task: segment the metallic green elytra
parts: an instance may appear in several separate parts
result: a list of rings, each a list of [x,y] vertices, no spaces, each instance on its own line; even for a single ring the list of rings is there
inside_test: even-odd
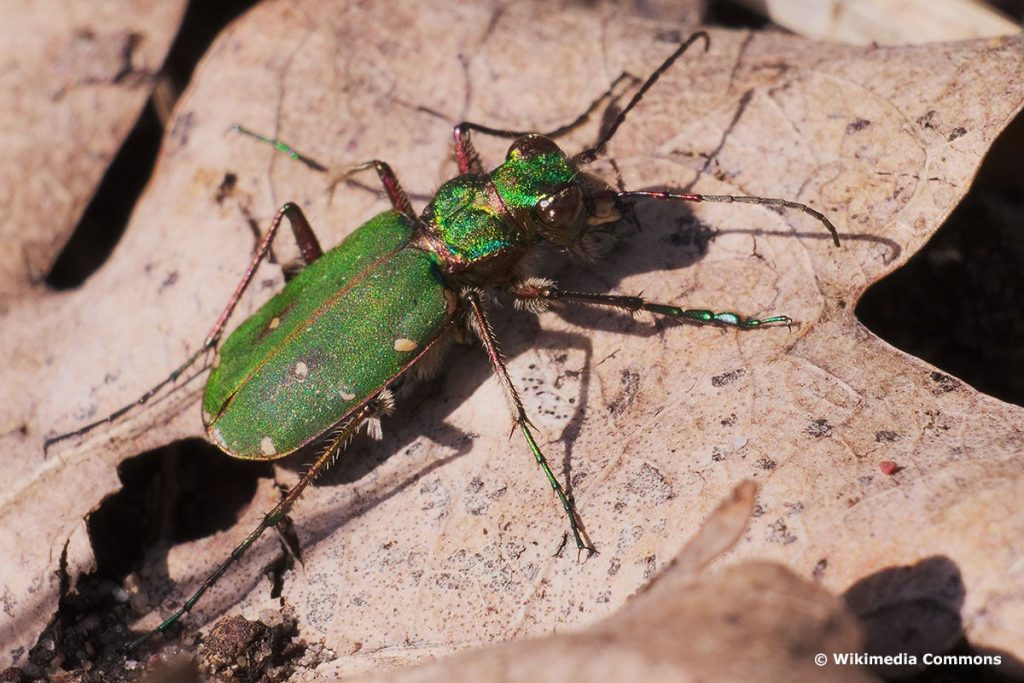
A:
[[[414,225],[399,213],[390,210],[371,219],[340,244],[309,265],[226,339],[207,384],[203,401],[204,424],[212,441],[228,454],[243,458],[265,459],[284,456],[328,431],[411,365],[432,345],[454,312],[435,263],[427,253],[409,244],[415,235]]]
[[[571,497],[550,468],[505,363],[487,313],[486,290],[506,296],[530,311],[539,311],[551,304],[605,306],[632,313],[643,311],[697,325],[714,325],[744,330],[792,322],[784,315],[750,319],[734,313],[650,302],[639,296],[564,291],[556,283],[527,274],[526,252],[541,244],[594,257],[608,240],[605,226],[620,219],[627,205],[638,200],[738,202],[798,209],[823,223],[838,246],[838,232],[825,216],[804,204],[774,198],[647,191],[611,191],[586,179],[581,169],[596,159],[629,113],[661,75],[694,41],[709,38],[699,31],[688,39],[641,85],[594,146],[570,157],[551,139],[584,121],[590,112],[549,135],[499,130],[463,121],[453,131],[459,175],[442,185],[419,216],[388,165],[376,159],[352,168],[343,178],[357,171],[375,170],[393,207],[357,229],[337,247],[325,253],[298,206],[289,203],[279,210],[236,290],[198,351],[136,402],[99,421],[47,441],[47,446],[115,419],[175,381],[205,354],[217,348],[228,319],[287,217],[304,260],[304,269],[226,339],[214,358],[202,404],[204,425],[211,441],[232,457],[275,460],[316,441],[325,447],[298,482],[179,609],[135,643],[171,627],[269,527],[279,524],[311,481],[334,461],[350,438],[363,427],[376,435],[380,417],[392,409],[393,393],[409,370],[441,352],[450,338],[478,339],[511,404],[513,422],[562,506],[576,548],[592,550]],[[488,173],[470,140],[470,131],[513,139],[504,161]],[[264,137],[237,126],[238,131],[257,138],[320,171],[327,170],[278,140]]]

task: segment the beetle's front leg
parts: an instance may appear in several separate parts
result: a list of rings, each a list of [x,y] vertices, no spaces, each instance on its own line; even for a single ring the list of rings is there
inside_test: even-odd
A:
[[[582,305],[613,307],[633,313],[641,310],[699,325],[711,325],[733,327],[741,329],[752,329],[768,325],[792,325],[792,320],[788,316],[780,315],[763,318],[745,317],[735,312],[717,312],[705,309],[685,309],[675,305],[650,302],[639,296],[612,295],[565,291],[550,281],[542,278],[530,278],[511,287],[510,292],[521,305],[537,312],[553,302],[564,302]]]
[[[512,407],[515,426],[519,428],[536,460],[542,469],[550,485],[558,497],[568,517],[571,531],[578,550],[596,551],[589,543],[584,541],[584,535],[572,497],[566,494],[562,486],[553,473],[531,430],[531,425],[519,395],[509,376],[503,360],[492,328],[486,316],[479,294],[474,291],[468,291],[463,296],[472,317],[471,322],[474,330],[482,342],[495,374],[509,397]]]
[[[477,124],[462,122],[454,127],[453,132],[455,155],[460,174],[481,174],[485,171],[478,154],[471,140],[470,130],[480,128]]]
[[[460,174],[475,173],[484,173],[485,169],[481,163],[470,136],[471,131],[506,139],[513,139],[528,135],[536,131],[519,131],[495,128],[467,121],[463,121],[454,127],[453,134],[455,153]],[[586,122],[604,101],[614,101],[619,95],[616,91],[619,85],[626,81],[636,81],[634,77],[624,71],[612,83],[610,87],[590,104],[586,110],[570,122],[543,134],[545,137],[556,139],[574,130]]]

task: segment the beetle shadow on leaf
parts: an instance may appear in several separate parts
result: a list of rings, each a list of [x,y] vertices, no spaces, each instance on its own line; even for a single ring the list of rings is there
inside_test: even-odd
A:
[[[589,263],[576,263],[564,258],[548,276],[566,290],[613,294],[637,294],[622,289],[621,282],[633,275],[674,270],[692,266],[704,257],[716,235],[713,229],[695,216],[689,207],[681,202],[676,203],[653,200],[641,200],[634,205],[635,218],[625,218],[615,226],[616,245],[608,256]],[[585,329],[646,337],[657,334],[660,329],[645,320],[634,318],[629,312],[602,307],[575,305],[557,305],[551,310],[568,323]]]
[[[314,515],[300,514],[295,520],[308,544],[315,543],[421,480],[433,471],[470,452],[476,434],[459,429],[448,422],[448,417],[494,374],[478,343],[468,347],[457,344],[445,357],[444,367],[449,368],[440,377],[418,383],[408,390],[399,393],[395,415],[383,420],[383,438],[377,442],[362,434],[356,437],[336,464],[316,481],[318,487],[349,484],[368,476],[385,461],[394,456],[408,457],[415,461],[401,475],[401,482],[360,497],[340,515],[334,510],[325,510]],[[567,421],[559,434],[538,428],[538,438],[563,482],[569,482],[568,491],[572,488],[572,446],[579,434],[587,406],[592,350],[589,338],[579,334],[543,331],[535,315],[506,308],[492,309],[492,319],[506,358],[512,359],[532,349],[583,350],[585,359],[580,373],[580,390]],[[509,451],[521,454],[523,476],[541,476],[524,441],[514,433]],[[447,452],[443,457],[426,461],[416,454],[422,444],[416,440],[422,435]],[[300,473],[310,457],[301,455],[284,464]],[[506,415],[511,426],[511,416],[503,400],[496,408]],[[534,414],[529,397],[524,395],[528,413]],[[549,444],[563,443],[563,450],[552,451]],[[513,375],[513,380],[521,390],[523,384]],[[552,506],[552,515],[559,512]]]
[[[892,567],[882,570],[860,580],[849,588],[843,596],[847,606],[860,620],[865,629],[866,651],[877,654],[945,652],[962,631],[960,612],[964,602],[966,591],[959,567],[947,557],[938,556],[925,559],[912,566]]]
[[[616,229],[617,244],[608,257],[590,264],[576,265],[565,261],[548,275],[564,289],[596,293],[633,295],[638,292],[622,290],[621,283],[631,276],[648,273],[672,271],[693,266],[706,256],[717,236],[732,234],[783,238],[831,241],[832,237],[823,225],[797,211],[784,211],[786,225],[792,225],[792,230],[769,229],[733,223],[712,226],[695,215],[688,202],[642,199],[633,204],[634,220],[624,219]],[[689,320],[658,318],[654,324],[647,323],[647,317],[635,320],[627,311],[611,311],[595,307],[562,305],[554,308],[555,313],[571,324],[588,329],[642,336],[658,335],[664,326],[693,325]],[[900,246],[891,240],[871,235],[840,234],[842,240],[859,240],[875,242],[891,249],[890,261],[900,254]],[[687,294],[687,300],[670,299],[657,302],[691,308],[721,309],[721,304],[701,299],[691,299]],[[648,189],[679,193],[687,189],[657,187]]]

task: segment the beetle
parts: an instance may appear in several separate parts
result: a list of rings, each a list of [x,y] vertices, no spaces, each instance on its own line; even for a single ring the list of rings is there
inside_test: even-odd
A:
[[[765,197],[596,189],[580,169],[598,158],[630,112],[665,71],[698,39],[710,46],[708,34],[698,31],[685,40],[642,84],[594,146],[570,157],[552,139],[575,124],[548,134],[501,130],[465,121],[455,126],[453,136],[459,175],[443,184],[419,215],[389,165],[377,159],[349,168],[343,177],[372,169],[379,179],[392,207],[363,224],[334,248],[325,252],[299,206],[288,202],[276,214],[229,301],[198,350],[168,376],[133,403],[96,422],[46,441],[45,448],[114,420],[153,397],[208,354],[214,353],[202,403],[202,419],[209,440],[231,457],[273,461],[312,443],[322,443],[321,453],[296,484],[178,610],[132,645],[165,631],[186,614],[266,530],[282,521],[307,486],[335,460],[348,441],[362,429],[380,438],[380,418],[394,410],[393,389],[414,374],[426,375],[457,336],[475,337],[483,347],[493,371],[509,399],[514,423],[564,509],[577,550],[594,550],[584,535],[573,501],[550,468],[501,355],[499,343],[488,318],[486,290],[503,290],[522,306],[536,312],[556,303],[612,307],[631,312],[644,311],[693,323],[748,329],[793,322],[785,315],[757,318],[646,301],[643,297],[565,291],[552,282],[523,273],[524,257],[539,244],[593,256],[599,247],[593,238],[605,225],[619,220],[632,199],[755,203],[799,210],[822,222],[839,246],[838,232],[825,215],[801,203]],[[286,219],[301,252],[302,269],[275,295],[220,343],[226,324]],[[472,132],[513,139],[503,162],[488,173],[471,142]],[[311,161],[286,144],[237,126],[237,131],[269,143],[295,159]]]

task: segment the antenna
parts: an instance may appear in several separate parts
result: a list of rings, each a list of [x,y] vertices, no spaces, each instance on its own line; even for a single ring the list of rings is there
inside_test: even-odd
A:
[[[573,157],[573,162],[579,165],[591,163],[603,152],[606,145],[615,134],[629,113],[640,101],[647,92],[657,81],[664,72],[695,42],[699,39],[703,39],[705,52],[710,48],[710,39],[707,33],[703,31],[698,31],[689,36],[648,78],[634,95],[606,132],[599,140],[596,145],[581,152]]]

